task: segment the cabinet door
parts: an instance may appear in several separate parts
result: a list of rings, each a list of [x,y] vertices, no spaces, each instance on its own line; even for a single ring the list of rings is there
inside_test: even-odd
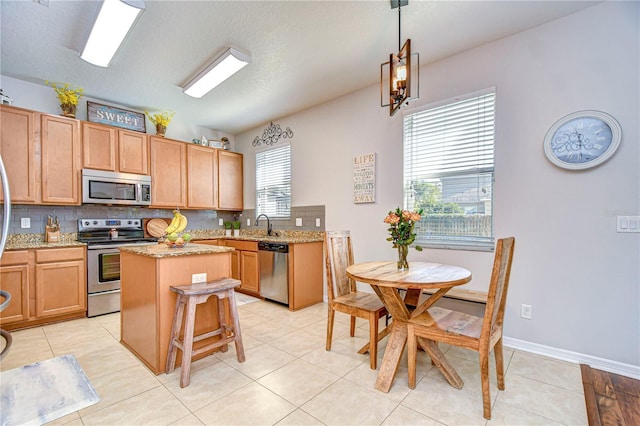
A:
[[[232,252],[231,253],[231,277],[235,279],[241,280],[240,257],[240,251],[236,250]]]
[[[188,187],[187,206],[191,208],[208,209],[217,209],[217,157],[216,150],[210,148],[194,145],[188,145],[187,150],[188,182]]]
[[[156,137],[151,137],[149,142],[150,154],[150,162],[152,182],[152,203],[151,207],[162,208],[186,207],[186,150],[187,144],[182,142]]]
[[[227,210],[238,211],[243,210],[243,156],[240,154],[223,150],[217,150],[218,154],[218,208],[222,210]]]
[[[144,174],[149,175],[148,158],[148,144],[147,135],[142,133],[124,130],[118,130],[118,137],[119,171],[125,173]]]
[[[18,265],[16,266],[10,266],[0,267],[0,289],[9,292],[12,298],[5,310],[0,313],[0,324],[6,324],[19,321],[23,321],[28,319],[28,269],[27,265]],[[4,297],[1,301],[4,302]]]
[[[19,203],[32,204],[37,202],[36,185],[36,179],[39,160],[35,156],[35,112],[9,106],[2,105],[0,109],[0,152],[6,169],[13,203]],[[3,194],[0,193],[0,200],[3,200]]]
[[[77,312],[86,310],[86,282],[85,261],[79,261],[60,262],[41,264],[36,264],[35,272],[36,276],[36,317],[42,317]]]
[[[81,200],[80,193],[80,177],[81,153],[79,124],[78,120],[51,115],[41,114],[41,131],[42,177],[41,182],[42,192],[41,196],[43,204],[70,205],[79,205]]]
[[[110,171],[117,171],[116,157],[117,147],[117,129],[113,127],[87,122],[82,122],[82,132],[83,168],[87,168]]]
[[[240,251],[241,282],[241,289],[255,293],[259,293],[259,268],[258,253],[249,251]]]

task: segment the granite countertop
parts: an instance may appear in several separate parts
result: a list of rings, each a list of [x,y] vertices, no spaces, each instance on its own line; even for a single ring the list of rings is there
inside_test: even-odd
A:
[[[23,250],[32,249],[53,248],[76,247],[83,247],[87,244],[77,241],[77,233],[60,233],[60,241],[55,243],[45,242],[45,238],[44,234],[16,234],[8,235],[5,250]]]
[[[292,244],[301,243],[322,242],[325,234],[321,231],[273,231],[273,236],[267,236],[266,230],[240,230],[240,236],[225,236],[225,229],[210,229],[208,230],[197,230],[189,231],[192,236],[192,240],[226,239],[235,240],[277,242]],[[60,233],[60,242],[54,243],[44,242],[44,234],[10,234],[7,239],[6,250],[21,250],[50,248],[83,247],[87,244],[77,241],[77,233]]]
[[[161,244],[155,244],[139,246],[130,246],[120,247],[120,251],[131,253],[138,255],[156,258],[174,257],[192,255],[209,254],[224,253],[234,251],[235,249],[231,247],[218,246],[193,243],[188,243],[185,247],[177,248],[169,247],[165,244],[159,243]]]

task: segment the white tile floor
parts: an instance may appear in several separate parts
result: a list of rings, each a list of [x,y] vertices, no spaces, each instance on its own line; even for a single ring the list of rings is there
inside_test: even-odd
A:
[[[368,324],[364,321],[359,322],[355,339],[348,336],[348,317],[337,312],[332,352],[324,351],[327,304],[319,304],[294,313],[277,304],[260,301],[239,306],[246,357],[246,363],[237,363],[233,347],[226,353],[215,354],[193,363],[190,387],[179,388],[179,368],[171,374],[155,376],[141,362],[119,343],[119,314],[72,321],[14,332],[12,352],[0,364],[1,371],[70,353],[75,355],[101,397],[99,403],[57,420],[53,424],[86,425],[451,425],[587,425],[579,365],[505,348],[506,391],[498,391],[495,382],[495,371],[491,371],[492,381],[493,417],[488,423],[483,417],[478,362],[475,353],[454,347],[442,349],[466,384],[462,390],[452,388],[422,352],[417,371],[418,383],[413,391],[407,387],[406,353],[392,388],[388,394],[373,389],[377,372],[369,369],[368,355],[357,355],[357,349],[367,342]],[[379,355],[381,361],[385,344],[383,340]],[[248,300],[240,294],[239,301]]]

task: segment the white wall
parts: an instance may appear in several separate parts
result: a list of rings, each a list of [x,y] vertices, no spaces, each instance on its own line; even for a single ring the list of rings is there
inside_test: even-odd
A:
[[[44,81],[40,84],[25,81],[2,75],[0,79],[0,85],[5,95],[14,99],[13,106],[24,108],[56,115],[61,114],[58,100],[54,91],[51,87],[44,85]],[[189,142],[195,138],[200,140],[203,135],[208,138],[219,140],[225,135],[229,140],[233,149],[235,142],[234,135],[216,130],[194,125],[182,117],[178,111],[167,128],[166,137]],[[87,101],[91,101],[138,112],[144,112],[137,109],[109,101],[105,101],[87,96],[83,96],[80,100],[76,113],[76,119],[87,120]],[[146,132],[153,135],[156,131],[154,126],[146,117]],[[150,111],[151,115],[158,111]],[[85,88],[85,93],[89,92]]]
[[[495,190],[495,236],[516,236],[516,248],[504,330],[511,343],[574,359],[582,359],[640,377],[640,234],[616,234],[616,215],[640,215],[639,83],[640,17],[639,2],[606,2],[564,18],[423,67],[420,76],[420,98],[412,108],[492,86],[497,87],[496,179]],[[379,87],[372,87],[273,122],[292,129],[293,206],[326,205],[326,229],[351,229],[353,237],[356,261],[393,259],[395,254],[387,238],[386,226],[382,221],[386,213],[402,203],[402,114],[389,118],[387,109],[379,108]],[[623,141],[613,158],[597,168],[578,172],[557,168],[544,157],[542,142],[549,127],[565,114],[588,109],[604,111],[614,116],[623,128]],[[463,265],[474,272],[469,288],[487,289],[493,254],[489,253],[445,250],[410,252],[410,260],[428,260]],[[372,204],[352,204],[352,157],[373,152],[377,153],[376,202]],[[245,207],[255,206],[255,148],[250,144],[269,123],[236,136],[236,150],[245,153]],[[518,317],[522,303],[533,305],[533,320]]]

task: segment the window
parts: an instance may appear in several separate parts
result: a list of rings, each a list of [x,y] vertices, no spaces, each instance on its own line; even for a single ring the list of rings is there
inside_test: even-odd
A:
[[[467,95],[448,102],[406,115],[404,119],[404,205],[406,209],[424,209],[423,219],[416,226],[417,242],[430,247],[493,250],[493,229],[492,212],[493,208],[495,88]]]
[[[271,218],[289,218],[290,214],[291,198],[291,154],[290,145],[285,145],[273,149],[262,151],[256,153],[256,216],[260,214],[265,214]]]

